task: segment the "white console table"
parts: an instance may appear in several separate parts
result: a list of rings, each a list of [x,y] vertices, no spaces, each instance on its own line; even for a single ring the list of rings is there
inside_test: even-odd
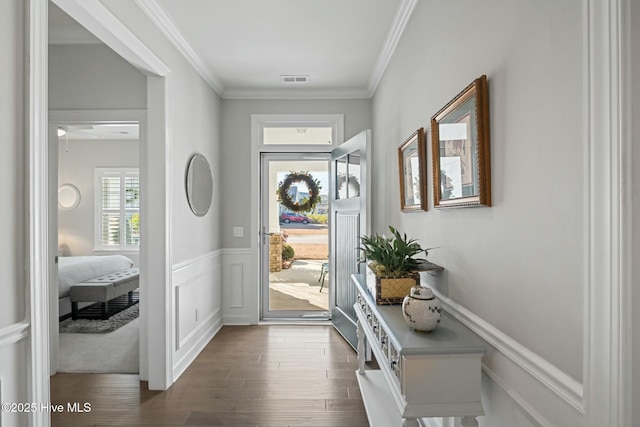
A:
[[[370,426],[419,426],[418,418],[427,417],[462,417],[462,426],[467,427],[478,426],[476,416],[484,414],[481,399],[481,358],[486,349],[482,340],[473,332],[444,312],[439,326],[431,333],[419,333],[412,330],[405,322],[399,305],[376,305],[366,285],[364,275],[352,275],[357,291],[357,301],[354,307],[357,314],[359,367],[357,375]],[[381,369],[365,369],[365,357],[368,344]]]

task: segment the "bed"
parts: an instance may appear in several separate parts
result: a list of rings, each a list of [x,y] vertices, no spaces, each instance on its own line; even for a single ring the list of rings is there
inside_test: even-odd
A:
[[[71,286],[75,285],[106,274],[131,268],[133,264],[132,260],[122,255],[107,255],[103,256],[84,256],[62,257],[58,258],[59,311],[59,318],[67,318],[71,312],[71,304],[69,296]]]

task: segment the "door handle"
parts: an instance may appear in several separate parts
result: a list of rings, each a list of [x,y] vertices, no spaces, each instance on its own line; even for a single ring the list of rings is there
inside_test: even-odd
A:
[[[356,261],[356,271],[359,275],[360,273],[360,264],[366,263],[366,257],[363,256],[362,251],[363,253],[362,249],[358,248],[354,249],[361,252],[359,256]]]
[[[270,236],[275,234],[277,233],[267,232],[266,230],[266,226],[263,226],[262,236],[263,244],[266,244],[267,242],[267,236]]]

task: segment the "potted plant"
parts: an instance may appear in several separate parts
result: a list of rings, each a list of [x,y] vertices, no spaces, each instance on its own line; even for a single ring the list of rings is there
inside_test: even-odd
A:
[[[422,270],[420,262],[425,262],[429,249],[423,249],[415,239],[408,239],[406,234],[402,234],[393,227],[389,226],[392,237],[376,234],[361,237],[362,246],[360,248],[364,253],[367,260],[367,273],[366,278],[367,284],[375,299],[377,304],[400,304],[413,286],[420,285],[420,279],[418,271]],[[420,259],[415,257],[424,253],[425,259]]]

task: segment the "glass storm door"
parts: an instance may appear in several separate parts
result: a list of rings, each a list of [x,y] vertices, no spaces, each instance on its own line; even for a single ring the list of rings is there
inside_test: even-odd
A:
[[[328,274],[329,268],[329,153],[263,153],[261,159],[261,308],[262,319],[328,319],[330,311],[330,297],[331,281]],[[310,196],[308,184],[303,180],[290,180],[287,186],[287,176],[292,175],[308,174],[319,188],[319,201],[311,210],[298,212],[296,206],[305,205]],[[283,201],[278,195],[279,188],[284,190],[287,197]]]

